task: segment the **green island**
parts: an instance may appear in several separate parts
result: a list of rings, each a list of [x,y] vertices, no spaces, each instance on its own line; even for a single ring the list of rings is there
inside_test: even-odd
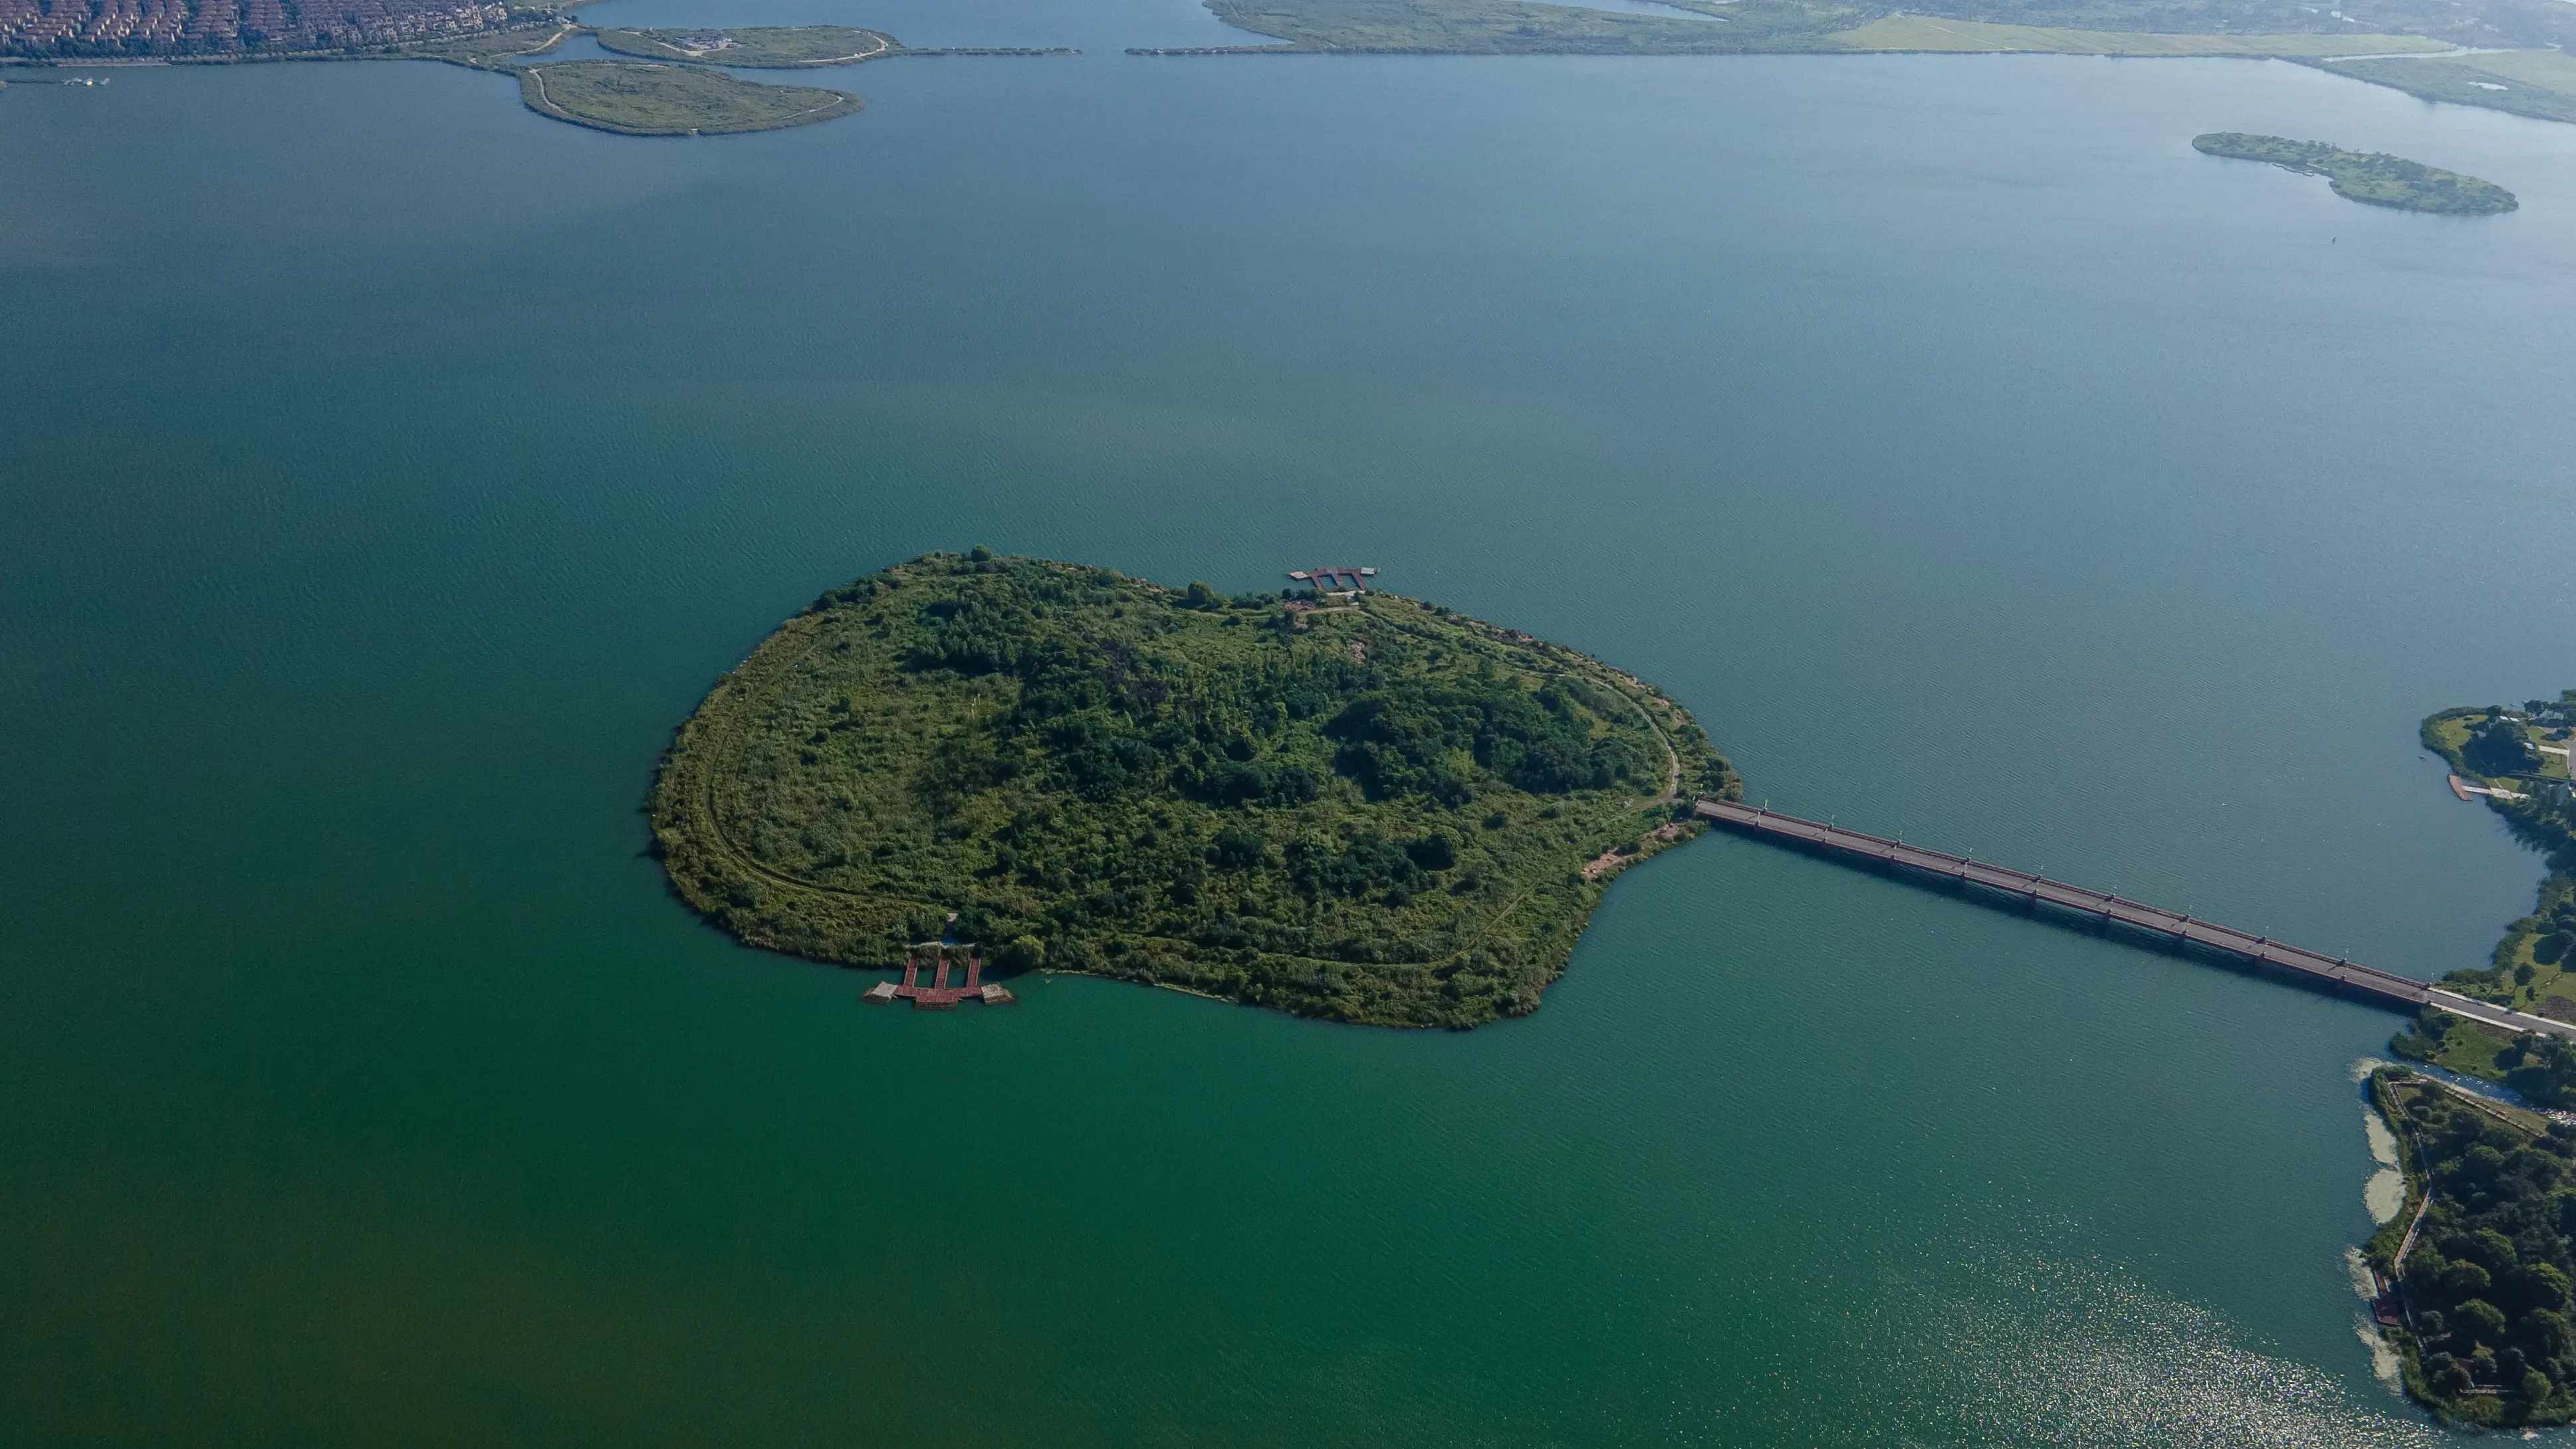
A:
[[[690,136],[730,134],[810,124],[858,112],[865,103],[849,93],[821,88],[765,85],[733,77],[716,68],[797,69],[854,64],[887,56],[1003,56],[1076,54],[1068,49],[984,48],[910,49],[883,32],[843,26],[591,30],[560,18],[551,24],[467,33],[408,45],[402,55],[514,74],[529,108],[556,119],[627,135]],[[553,52],[570,35],[590,33],[606,51],[638,59],[531,64],[531,58]]]
[[[597,43],[611,52],[650,59],[685,61],[745,68],[803,68],[852,64],[893,53],[901,47],[891,36],[877,31],[832,25],[732,29],[603,29],[593,32]]]
[[[2196,150],[2209,155],[2267,163],[2296,173],[2327,177],[2334,194],[2368,205],[2444,215],[2491,215],[2515,210],[2519,204],[2512,192],[2486,181],[2382,153],[2356,153],[2317,142],[2300,142],[2281,137],[2232,132],[2197,135],[2192,143]]]
[[[2404,1067],[2382,1067],[2370,1076],[2370,1099],[2395,1138],[2405,1182],[2404,1203],[2365,1249],[2374,1272],[2398,1285],[2375,1304],[2383,1340],[2398,1353],[2405,1390],[2442,1420],[2490,1427],[2576,1423],[2576,1327],[2571,1327],[2571,1275],[2576,1275],[2570,1240],[2576,1233],[2576,1127],[2458,1091]]]
[[[583,60],[516,67],[523,99],[531,109],[560,120],[620,134],[665,136],[722,134],[777,129],[820,122],[856,112],[864,106],[859,97],[841,91],[812,87],[757,84],[694,65]]]
[[[1416,600],[1381,592],[1229,596],[1200,582],[1178,591],[1102,568],[977,551],[919,557],[824,594],[718,681],[666,751],[648,802],[656,844],[677,894],[744,943],[869,969],[900,965],[907,944],[942,936],[984,943],[999,970],[1091,973],[1346,1022],[1461,1029],[1535,1010],[1613,876],[1704,828],[1688,811],[1693,792],[1740,796],[1741,783],[1688,713],[1657,689],[1586,655]]]

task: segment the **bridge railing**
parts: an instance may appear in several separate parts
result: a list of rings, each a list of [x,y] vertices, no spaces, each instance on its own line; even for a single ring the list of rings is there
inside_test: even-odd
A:
[[[2097,890],[1892,839],[1735,802],[1702,799],[1694,807],[1698,816],[1745,828],[1765,837],[1819,846],[1854,858],[1908,866],[1941,877],[2002,891],[1996,880],[2012,882],[2011,896],[2050,903],[2268,965],[2275,965],[2322,983],[2355,988],[2377,998],[2408,1006],[2429,1004],[2498,1028],[2576,1037],[2576,1026],[2467,998],[2415,979]]]

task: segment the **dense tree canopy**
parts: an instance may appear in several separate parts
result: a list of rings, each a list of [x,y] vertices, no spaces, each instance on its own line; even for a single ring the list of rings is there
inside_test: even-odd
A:
[[[2492,777],[2510,776],[2539,769],[2542,761],[2518,723],[2499,714],[2490,716],[2472,726],[2461,752],[2463,759],[2476,774]]]
[[[2457,969],[2445,975],[2444,984],[2468,996],[2576,1022],[2576,959],[2576,798],[2571,796],[2561,757],[2540,754],[2542,739],[2554,750],[2565,750],[2565,727],[2576,714],[2576,689],[2555,701],[2531,701],[2519,715],[2500,706],[2450,708],[2425,719],[2420,739],[2461,774],[2490,777],[2514,776],[2511,791],[2486,795],[2485,806],[2502,816],[2516,837],[2546,855],[2550,869],[2539,890],[2535,911],[2509,925],[2486,967]],[[2537,1100],[2576,1107],[2576,1067],[2551,1056],[2524,1064],[2562,1074],[2553,1092],[2534,1093]],[[2483,1061],[2451,1062],[2482,1075],[2494,1075]],[[2413,1046],[2431,1048],[2431,1037],[2413,1041]]]
[[[827,960],[883,966],[942,929],[1007,950],[1006,963],[1116,975],[1353,1021],[1462,1026],[1532,1009],[1596,903],[1607,872],[1582,868],[1618,849],[1642,854],[1682,836],[1690,792],[1736,790],[1735,777],[1688,714],[1658,691],[1581,654],[1389,594],[1333,608],[1268,595],[1231,598],[1201,582],[1177,592],[1096,568],[979,553],[923,557],[825,595],[722,680],[674,741],[653,794],[654,827],[676,889],[742,940]]]
[[[2576,1274],[2569,1238],[2576,1235],[2576,1182],[2571,1182],[2570,1158],[2576,1158],[2576,1128],[2552,1124],[2543,1132],[2521,1130],[2442,1089],[2396,1075],[2381,1087],[2382,1106],[2406,1141],[2429,1202],[2401,1272],[2413,1332],[2407,1338],[2410,1388],[2447,1413],[2479,1422],[2562,1423],[2576,1417],[2576,1329],[2571,1327],[2571,1276]]]

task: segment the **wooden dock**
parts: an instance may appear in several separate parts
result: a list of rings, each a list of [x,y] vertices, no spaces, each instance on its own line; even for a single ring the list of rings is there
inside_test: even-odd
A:
[[[2033,906],[2045,905],[2153,935],[2174,946],[2196,947],[2285,972],[2308,984],[2339,993],[2350,993],[2410,1012],[2428,1004],[2499,1029],[2576,1038],[2576,1025],[2497,1007],[2403,976],[2080,886],[1735,802],[1703,799],[1694,806],[1698,816],[1753,836],[1849,860],[1901,869],[1918,877],[1982,888],[1990,898]]]
[[[1365,592],[1369,581],[1377,575],[1378,569],[1374,567],[1347,568],[1343,567],[1321,567],[1308,570],[1290,570],[1286,576],[1295,583],[1307,585],[1321,592],[1329,588],[1354,593]]]
[[[916,1010],[952,1010],[967,1000],[989,1005],[1012,1004],[1017,998],[1000,984],[980,981],[981,955],[970,946],[954,948],[966,952],[963,983],[952,988],[950,981],[952,967],[946,943],[925,943],[933,953],[935,972],[933,983],[925,987],[920,981],[921,963],[918,954],[907,956],[902,983],[879,982],[862,999],[873,1004],[887,1004],[899,1000],[911,1000]]]

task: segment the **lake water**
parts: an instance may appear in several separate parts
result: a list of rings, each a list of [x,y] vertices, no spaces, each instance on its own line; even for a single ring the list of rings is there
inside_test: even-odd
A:
[[[637,812],[658,749],[714,676],[817,591],[921,550],[985,544],[1250,590],[1315,561],[1378,565],[1386,584],[1587,648],[1660,682],[1696,711],[1771,804],[2054,873],[2409,973],[2478,963],[2539,872],[2413,743],[2422,713],[2570,685],[2576,129],[2442,107],[2283,64],[2025,58],[1139,59],[1118,48],[1240,39],[1184,3],[614,1],[604,23],[856,21],[920,44],[1079,44],[1081,59],[888,62],[845,74],[870,109],[816,128],[697,143],[619,139],[532,116],[504,78],[425,64],[126,70],[98,89],[11,85],[0,121],[0,1439],[29,1444],[1738,1445],[2389,1445],[2436,1437],[2372,1378],[2345,1266],[2373,1166],[2349,1075],[2391,1016],[1719,837],[1624,876],[1538,1015],[1462,1036],[1340,1029],[1107,982],[1038,980],[1017,1009],[931,1017],[861,1008],[867,978],[735,948],[666,895]],[[2457,222],[2352,206],[2313,180],[2192,152],[2211,128],[2312,135],[2486,176],[2521,193],[2518,214]]]

